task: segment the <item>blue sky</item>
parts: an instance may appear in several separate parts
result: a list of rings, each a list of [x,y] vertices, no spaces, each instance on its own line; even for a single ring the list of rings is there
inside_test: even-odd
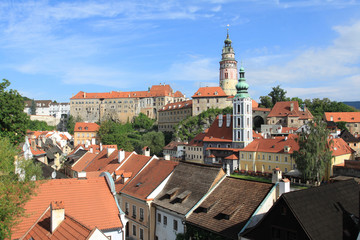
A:
[[[180,90],[189,97],[201,86],[217,86],[219,64],[223,42],[226,37],[226,25],[230,25],[229,30],[238,63],[243,62],[251,96],[257,101],[260,96],[268,94],[273,86],[281,85],[291,97],[297,96],[303,98],[328,97],[335,101],[359,100],[360,78],[360,1],[291,0],[287,1],[273,0],[208,0],[189,1],[177,0],[83,1],[15,1],[1,0],[0,5],[0,77],[10,80],[12,88],[30,98],[55,100],[65,102],[79,91],[94,92],[146,90],[150,85],[162,83],[170,84],[174,90]]]

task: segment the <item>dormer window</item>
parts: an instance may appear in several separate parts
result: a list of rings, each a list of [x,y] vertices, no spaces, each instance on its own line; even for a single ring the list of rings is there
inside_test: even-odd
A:
[[[82,127],[79,127],[79,130],[82,130]]]
[[[85,130],[88,130],[88,127],[85,127]]]

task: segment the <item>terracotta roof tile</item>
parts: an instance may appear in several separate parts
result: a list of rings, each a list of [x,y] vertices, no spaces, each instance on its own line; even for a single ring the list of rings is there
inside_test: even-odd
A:
[[[204,132],[200,133],[193,138],[187,145],[188,146],[201,146],[202,148],[203,144],[203,140],[208,130],[207,128]]]
[[[86,167],[97,155],[98,154],[87,152],[73,165],[71,169],[74,171],[79,172],[83,171]]]
[[[164,147],[163,146],[163,150],[172,150],[176,151],[178,146],[183,146],[187,144],[188,143],[183,142],[171,141],[169,144]]]
[[[62,200],[66,207],[66,212],[82,223],[92,228],[98,227],[101,230],[115,228],[121,228],[122,224],[119,215],[119,211],[113,195],[110,190],[106,181],[105,177],[97,177],[99,178],[80,179],[57,179],[42,181],[38,181],[38,187],[35,194],[31,198],[25,205],[25,210],[26,217],[22,217],[19,224],[12,229],[13,234],[12,237],[17,238],[21,237],[34,223],[41,215],[53,200]]]
[[[74,131],[75,132],[97,132],[99,130],[100,126],[98,124],[94,123],[78,122],[75,124]]]
[[[281,102],[277,102],[272,109],[268,115],[268,117],[284,117],[288,116],[291,117],[299,117],[299,119],[312,119],[313,117],[310,111],[307,108],[305,111],[299,110],[299,105],[297,101],[285,101]],[[291,112],[291,104],[293,104],[293,109]]]
[[[187,219],[187,222],[191,224],[218,234],[231,239],[238,239],[238,234],[273,187],[273,184],[250,181],[234,178],[226,177],[200,205]],[[230,218],[225,220],[226,215]]]
[[[165,160],[154,159],[134,178],[124,187],[121,193],[123,193],[142,200],[146,200],[149,195],[172,173],[174,169],[178,164],[178,162],[176,162]]]
[[[325,112],[325,115],[326,121],[340,122],[338,121],[350,122],[355,123],[360,122],[360,112]]]
[[[238,160],[238,157],[234,154],[231,155],[224,158],[230,160]]]
[[[230,123],[229,127],[227,127],[226,122],[226,115],[223,115],[223,123],[221,127],[219,127],[219,116],[217,116],[215,120],[211,125],[208,130],[203,140],[205,142],[232,142],[232,129],[233,131],[232,124],[232,115],[227,115],[230,116]]]
[[[183,109],[191,108],[192,106],[192,100],[187,100],[189,101],[184,101],[172,103],[167,104],[160,109],[159,108],[159,112],[174,110]]]
[[[227,97],[227,96],[221,87],[200,87],[195,93],[192,97],[192,98],[209,97]]]
[[[353,153],[355,151],[341,138],[334,138],[336,139],[331,139],[333,140],[333,144],[331,145],[330,150],[332,151],[332,155],[334,156],[338,156],[342,155],[349,154]]]
[[[65,239],[87,239],[91,232],[90,228],[82,224],[76,220],[72,217],[65,213],[65,218],[58,226],[52,234],[51,229],[51,224],[50,220],[51,214],[51,209],[48,207],[44,214],[23,238],[24,239],[31,239],[29,238],[38,239],[52,239],[56,240]]]
[[[124,177],[128,177],[129,179],[125,182],[123,182],[121,178],[118,178],[115,182],[115,184],[116,192],[120,192],[123,187],[131,180],[131,177],[136,175],[145,165],[149,163],[149,162],[153,158],[149,156],[139,155],[134,152],[132,155],[127,158],[115,172],[115,175],[120,175],[126,172],[127,173],[132,173],[131,176],[127,175],[124,175]]]
[[[240,151],[251,152],[265,152],[280,153],[284,153],[284,149],[285,145],[290,147],[289,154],[293,153],[294,150],[298,150],[299,146],[295,139],[296,138],[289,136],[291,137],[277,137],[265,139],[263,138],[259,139],[255,139],[243,149],[240,149]],[[287,140],[284,139],[286,138]]]

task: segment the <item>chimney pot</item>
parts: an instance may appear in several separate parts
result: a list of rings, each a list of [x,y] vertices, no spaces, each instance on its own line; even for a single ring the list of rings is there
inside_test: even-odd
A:
[[[64,205],[63,201],[52,201],[50,206],[51,212],[51,223],[50,221],[51,228],[51,232],[52,234],[55,230],[61,223],[65,218],[65,212]]]

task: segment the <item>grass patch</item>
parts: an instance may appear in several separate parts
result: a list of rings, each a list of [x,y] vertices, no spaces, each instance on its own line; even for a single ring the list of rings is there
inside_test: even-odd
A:
[[[251,176],[247,175],[231,174],[231,177],[239,178],[241,179],[253,181],[263,182],[267,183],[271,183],[271,179],[268,179],[260,177]]]

